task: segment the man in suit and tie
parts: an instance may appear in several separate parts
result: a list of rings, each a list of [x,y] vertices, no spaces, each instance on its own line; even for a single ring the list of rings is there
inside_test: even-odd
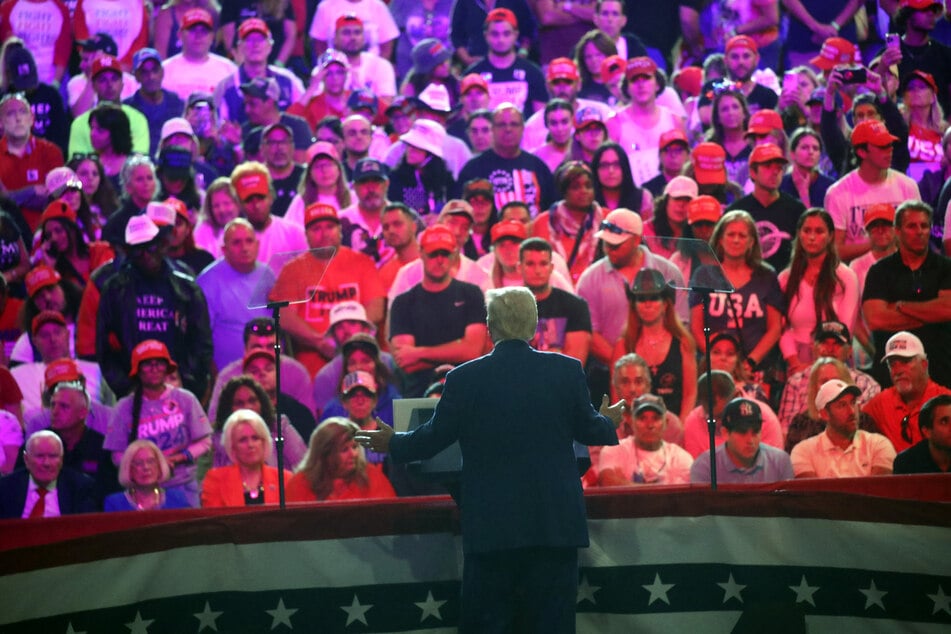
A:
[[[617,444],[616,426],[622,417],[623,402],[610,406],[604,396],[599,413],[593,409],[581,364],[577,360],[557,353],[539,352],[529,346],[537,325],[537,306],[532,292],[522,286],[490,290],[487,297],[487,325],[495,346],[491,353],[459,366],[447,375],[444,391],[431,420],[410,433],[395,434],[390,427],[357,433],[356,440],[373,451],[389,451],[394,462],[400,463],[428,458],[458,440],[464,461],[460,500],[464,554],[461,632],[504,631],[560,633],[575,631],[575,611],[578,576],[577,549],[589,545],[584,502],[572,440],[591,445]]]
[[[0,518],[25,518],[48,517],[97,511],[93,480],[84,474],[63,467],[63,444],[57,434],[49,430],[34,432],[27,440],[24,452],[25,470],[18,470],[0,480]]]

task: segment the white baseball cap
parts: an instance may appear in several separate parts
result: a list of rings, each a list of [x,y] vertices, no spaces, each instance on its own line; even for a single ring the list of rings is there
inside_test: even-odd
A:
[[[920,339],[912,333],[905,331],[900,331],[888,339],[885,348],[885,354],[881,361],[885,362],[892,357],[911,358],[920,356],[926,358],[927,356],[922,343]]]
[[[643,222],[638,214],[628,209],[620,208],[611,212],[601,223],[599,231],[595,232],[595,237],[613,245],[619,245],[634,236],[641,236],[643,232]]]
[[[820,388],[816,396],[815,401],[816,408],[821,411],[830,403],[836,400],[845,394],[851,393],[858,397],[863,393],[856,385],[848,383],[839,379],[832,379],[824,383]]]

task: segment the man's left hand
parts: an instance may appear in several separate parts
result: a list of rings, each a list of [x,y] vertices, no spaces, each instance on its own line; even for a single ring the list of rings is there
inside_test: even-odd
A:
[[[392,427],[383,422],[378,420],[379,429],[375,430],[361,430],[354,435],[354,440],[365,448],[378,453],[387,453],[389,450],[389,443],[391,438],[395,433]]]
[[[627,408],[626,402],[622,399],[612,405],[610,404],[608,394],[603,395],[602,402],[599,409],[599,413],[607,417],[614,423],[616,428],[622,420],[624,412]]]

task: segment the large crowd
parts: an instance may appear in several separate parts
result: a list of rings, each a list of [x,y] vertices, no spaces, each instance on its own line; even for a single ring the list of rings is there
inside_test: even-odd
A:
[[[526,286],[536,297],[539,320],[532,346],[579,359],[595,404],[605,393],[628,404],[615,447],[593,447],[585,487],[708,482],[711,456],[707,420],[714,420],[718,479],[731,483],[948,471],[951,461],[951,282],[949,112],[951,94],[951,29],[939,0],[687,0],[671,1],[279,0],[273,1],[3,0],[0,14],[0,516],[22,518],[95,511],[277,503],[279,465],[286,469],[288,501],[407,496],[447,490],[353,441],[358,431],[393,423],[394,399],[439,396],[446,372],[491,350],[483,293],[502,286]]]

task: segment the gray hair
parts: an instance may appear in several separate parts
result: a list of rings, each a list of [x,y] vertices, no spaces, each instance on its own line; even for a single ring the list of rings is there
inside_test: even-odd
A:
[[[124,163],[120,171],[120,182],[122,190],[125,191],[127,187],[133,171],[136,167],[143,166],[148,166],[155,177],[156,169],[154,164],[148,156],[140,154],[132,154]]]
[[[48,429],[44,429],[35,432],[29,436],[24,446],[24,454],[30,454],[31,445],[36,441],[42,439],[53,439],[59,448],[60,455],[63,455],[64,451],[63,443],[60,437],[54,432]]]
[[[615,385],[617,385],[618,377],[622,368],[629,366],[637,366],[643,368],[647,375],[651,375],[649,366],[644,358],[635,353],[628,353],[618,358],[614,365],[612,375],[612,380]]]
[[[91,400],[85,385],[79,381],[64,381],[59,383],[54,386],[50,396],[54,395],[60,391],[68,389],[79,393],[83,396],[87,409],[90,405]]]
[[[272,449],[272,440],[270,431],[262,417],[251,409],[238,409],[228,416],[223,427],[221,442],[231,463],[235,464],[233,448],[233,435],[238,425],[244,423],[249,424],[263,440],[265,445],[263,455],[265,460],[270,456]]]
[[[511,339],[531,340],[535,334],[538,321],[537,304],[534,296],[530,290],[524,287],[507,287],[488,290],[486,295],[487,325],[493,342]]]

